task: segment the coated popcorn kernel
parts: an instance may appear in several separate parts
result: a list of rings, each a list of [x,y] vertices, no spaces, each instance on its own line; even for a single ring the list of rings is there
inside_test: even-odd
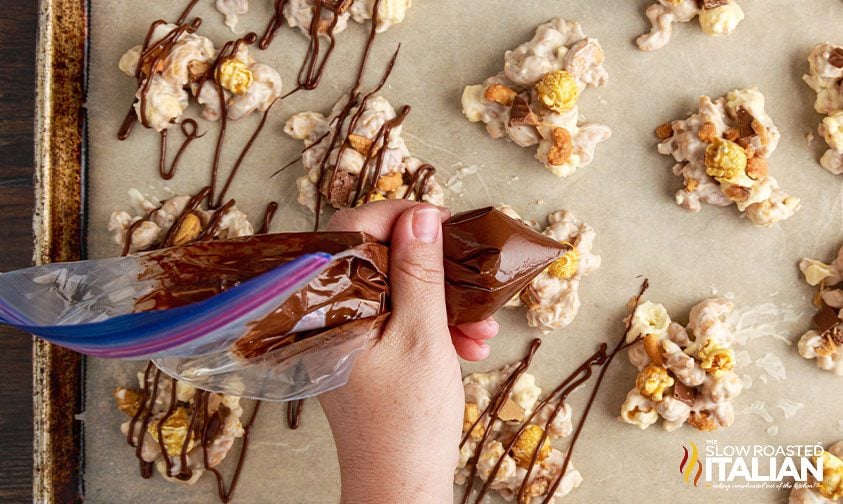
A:
[[[566,71],[561,71],[548,72],[535,86],[540,101],[551,110],[560,113],[566,112],[575,106],[578,100],[579,92],[576,81],[572,75]]]
[[[228,58],[221,62],[217,71],[217,80],[222,87],[237,95],[244,95],[247,91],[253,80],[253,74],[244,61],[234,58]]]
[[[745,150],[739,145],[728,140],[722,139],[717,139],[706,148],[705,155],[705,159],[706,173],[711,176],[721,181],[731,181],[736,180],[742,176],[745,172],[747,164],[747,158]]]

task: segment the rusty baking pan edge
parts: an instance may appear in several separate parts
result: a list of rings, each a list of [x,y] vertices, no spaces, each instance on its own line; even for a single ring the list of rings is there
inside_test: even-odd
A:
[[[82,257],[84,228],[85,108],[88,20],[88,0],[40,0],[36,60],[37,65],[35,151],[35,206],[33,216],[33,259],[36,264],[77,260]],[[33,340],[33,423],[34,431],[33,454],[33,501],[41,503],[70,503],[83,501],[82,472],[82,425],[75,417],[83,408],[83,387],[84,359],[80,355],[38,340]]]

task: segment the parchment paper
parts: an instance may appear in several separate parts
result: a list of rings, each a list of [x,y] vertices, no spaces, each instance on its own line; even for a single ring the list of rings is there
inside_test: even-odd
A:
[[[639,53],[633,39],[650,28],[643,12],[650,0],[551,1],[547,0],[417,0],[402,23],[379,37],[368,81],[377,81],[387,55],[401,42],[401,57],[384,95],[396,106],[414,106],[403,132],[412,153],[437,166],[444,180],[461,165],[480,165],[480,174],[465,178],[463,193],[449,195],[454,210],[507,202],[529,219],[543,220],[548,212],[566,208],[593,225],[598,234],[594,250],[604,258],[600,269],[582,282],[580,314],[569,328],[547,335],[531,369],[544,389],[549,391],[601,342],[618,339],[625,303],[646,275],[652,284],[648,299],[666,304],[674,319],[684,320],[691,305],[717,291],[733,293],[739,308],[767,303],[793,307],[804,315],[782,334],[794,340],[790,346],[769,338],[754,339],[746,350],[756,359],[771,351],[786,363],[787,380],[766,385],[757,381],[736,400],[737,412],[759,399],[766,402],[780,431],[775,437],[764,432],[769,425],[758,416],[739,414],[732,428],[708,434],[686,427],[669,434],[656,425],[645,431],[616,421],[621,403],[635,376],[624,354],[609,373],[573,460],[585,481],[565,502],[688,502],[785,502],[786,491],[764,490],[731,491],[686,487],[678,471],[683,445],[692,440],[701,448],[709,439],[724,444],[830,443],[843,438],[840,391],[843,380],[818,370],[796,353],[795,340],[809,325],[811,289],[802,282],[795,263],[805,256],[829,261],[843,237],[841,180],[818,165],[821,141],[810,147],[804,137],[821,119],[812,109],[814,94],[801,80],[809,50],[818,42],[842,40],[843,4],[840,0],[740,0],[747,17],[732,36],[716,39],[703,35],[696,21],[677,27],[671,44],[655,53]],[[598,146],[594,163],[567,179],[557,180],[533,159],[533,150],[488,137],[480,124],[470,124],[459,111],[463,86],[478,83],[501,70],[504,52],[531,38],[537,25],[557,16],[579,20],[589,36],[597,37],[606,51],[610,82],[606,88],[584,92],[580,107],[588,119],[611,125],[613,138]],[[131,102],[136,83],[116,68],[122,52],[141,41],[150,22],[158,18],[174,20],[186,2],[92,0],[89,112],[88,249],[90,257],[114,256],[121,252],[106,233],[109,213],[128,206],[126,191],[131,188],[166,198],[165,186],[186,194],[206,184],[217,124],[199,121],[208,136],[192,144],[176,177],[167,183],[156,174],[158,135],[138,127],[125,143],[114,136]],[[673,204],[673,194],[682,182],[671,174],[672,160],[655,152],[654,126],[689,115],[702,93],[713,97],[746,86],[758,86],[768,99],[767,109],[784,135],[769,168],[785,190],[802,198],[802,208],[795,217],[770,229],[759,229],[739,219],[736,209],[707,207],[694,215]],[[125,416],[114,407],[111,392],[116,385],[135,386],[141,364],[88,359],[85,423],[86,490],[88,502],[213,502],[215,492],[210,474],[192,488],[167,483],[156,473],[151,480],[141,480],[133,453],[118,429]],[[316,400],[307,402],[301,430],[286,430],[282,405],[269,405],[259,417],[235,502],[333,502],[340,492],[332,439]],[[305,230],[313,217],[295,202],[294,179],[302,172],[299,164],[274,179],[268,175],[297,156],[302,145],[282,134],[283,121],[292,113],[307,110],[327,112],[352,79],[367,28],[352,23],[338,38],[338,48],[322,86],[277,106],[230,193],[256,223],[269,200],[281,203],[273,230]],[[487,362],[464,366],[464,372],[491,370],[519,358],[536,332],[526,326],[522,311],[508,310],[498,314],[502,328]],[[278,68],[290,90],[307,41],[297,32],[285,27],[269,50],[253,52],[255,57]],[[201,31],[219,46],[232,37],[210,0],[203,0],[194,13],[205,19]],[[222,172],[226,171],[257,123],[258,116],[230,123]],[[239,28],[263,32],[273,2],[253,0]],[[788,421],[774,406],[780,397],[807,405]],[[572,401],[578,417],[587,394],[578,392]],[[752,364],[738,374],[764,374]],[[170,148],[173,154],[181,135],[172,134]]]

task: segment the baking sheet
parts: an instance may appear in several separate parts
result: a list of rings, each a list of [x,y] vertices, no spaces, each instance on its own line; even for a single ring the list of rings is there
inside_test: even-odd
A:
[[[758,400],[765,400],[780,431],[774,437],[765,432],[769,424],[757,416],[739,414],[731,429],[708,434],[686,427],[668,434],[656,425],[645,431],[617,422],[618,409],[635,376],[624,355],[611,369],[573,459],[585,482],[566,501],[684,502],[785,501],[788,493],[772,490],[733,491],[687,487],[678,472],[683,444],[780,444],[829,443],[843,438],[838,422],[843,418],[843,403],[838,399],[841,381],[796,354],[795,339],[809,325],[811,289],[801,281],[795,262],[803,256],[829,260],[843,237],[843,194],[840,181],[817,164],[821,141],[810,147],[804,137],[821,119],[812,109],[814,94],[801,80],[809,50],[818,42],[840,41],[843,7],[841,0],[741,0],[747,17],[732,36],[716,39],[703,36],[696,21],[676,27],[673,40],[663,51],[639,53],[633,39],[650,27],[643,13],[650,0],[506,1],[416,0],[403,23],[378,36],[368,82],[377,81],[385,58],[402,42],[399,63],[384,93],[394,106],[413,105],[403,133],[413,154],[436,165],[444,179],[461,166],[480,165],[479,174],[465,178],[463,194],[448,194],[453,210],[506,202],[527,218],[542,221],[547,213],[566,207],[597,229],[595,251],[603,257],[602,267],[581,283],[582,310],[571,326],[546,336],[532,368],[540,386],[549,391],[601,342],[618,339],[625,304],[645,275],[651,282],[648,299],[665,304],[674,319],[684,320],[691,305],[715,291],[734,294],[738,307],[769,304],[803,313],[798,321],[781,332],[795,342],[790,346],[769,338],[754,339],[746,349],[755,359],[771,351],[786,364],[787,380],[765,384],[758,381],[735,401],[737,412]],[[598,38],[607,54],[608,87],[584,92],[579,106],[587,119],[611,125],[614,137],[598,146],[594,162],[567,179],[557,180],[533,159],[534,151],[489,138],[481,125],[468,123],[459,110],[463,86],[478,83],[501,70],[504,52],[531,38],[537,25],[557,16],[581,21],[587,35]],[[89,120],[88,248],[90,257],[114,256],[120,252],[105,230],[110,212],[128,207],[128,188],[165,198],[165,186],[179,193],[194,192],[206,183],[217,125],[199,121],[209,135],[191,145],[174,180],[164,182],[157,177],[158,135],[138,127],[125,143],[114,137],[135,92],[135,82],[116,68],[122,52],[141,41],[150,21],[176,18],[186,2],[92,0]],[[769,165],[784,190],[802,198],[802,209],[792,219],[766,230],[739,219],[736,209],[707,207],[694,215],[673,204],[673,194],[682,182],[671,174],[672,160],[655,152],[654,126],[691,114],[701,93],[717,97],[737,87],[758,86],[767,98],[767,109],[784,136]],[[340,484],[330,434],[316,401],[307,402],[301,430],[288,432],[280,404],[263,409],[253,432],[251,448],[234,501],[336,502]],[[138,477],[136,459],[118,429],[125,416],[115,409],[110,393],[116,385],[135,385],[139,364],[88,359],[85,421],[86,501],[207,502],[213,498],[213,479],[207,475],[193,488]],[[277,107],[229,193],[256,222],[270,199],[281,204],[272,230],[305,230],[313,217],[295,202],[294,179],[302,172],[299,164],[274,179],[268,175],[297,156],[301,144],[282,134],[283,121],[302,109],[326,112],[352,80],[367,28],[350,22],[319,90],[296,95]],[[491,370],[521,357],[534,333],[519,310],[500,312],[501,332],[486,363],[464,365],[464,372]],[[289,90],[307,42],[299,32],[284,28],[269,50],[253,56],[278,68]],[[258,116],[230,123],[222,169],[224,174],[259,120]],[[218,46],[232,37],[210,0],[203,0],[194,12],[205,19],[201,32]],[[254,1],[238,28],[263,33],[273,2]],[[787,421],[773,405],[781,397],[807,405]],[[578,415],[586,395],[582,390],[571,400]],[[763,372],[751,365],[738,373],[758,376]]]

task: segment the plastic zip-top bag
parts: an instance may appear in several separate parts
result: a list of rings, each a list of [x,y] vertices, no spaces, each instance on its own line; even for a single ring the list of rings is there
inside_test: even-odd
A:
[[[364,233],[314,233],[262,235],[202,242],[118,258],[48,265],[0,274],[0,321],[84,354],[107,358],[152,359],[164,372],[199,388],[233,395],[281,401],[305,398],[345,384],[356,354],[379,333],[389,314],[388,245],[377,243]],[[453,325],[483,320],[503,305],[568,248],[491,208],[456,215],[443,225],[448,320]]]

